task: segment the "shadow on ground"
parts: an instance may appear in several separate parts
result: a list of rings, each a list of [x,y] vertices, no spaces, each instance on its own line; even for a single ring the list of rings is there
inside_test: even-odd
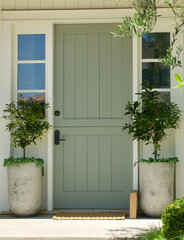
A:
[[[9,214],[11,215],[5,214],[0,214],[0,219],[53,219],[51,218],[55,215],[54,214],[50,215],[37,215],[29,217],[19,217]]]
[[[144,233],[145,233],[146,230],[144,228],[140,229],[142,228],[129,227],[129,228],[112,229],[109,230],[109,235],[114,239],[125,239],[126,236],[128,240],[129,238],[130,240],[130,236],[133,240],[134,238],[137,239],[141,239],[140,236]]]

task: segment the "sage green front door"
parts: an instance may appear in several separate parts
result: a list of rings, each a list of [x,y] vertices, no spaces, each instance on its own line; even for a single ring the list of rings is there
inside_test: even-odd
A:
[[[121,39],[112,37],[111,32],[115,26],[110,24],[85,24],[83,25],[55,25],[55,32],[55,111],[58,110],[59,114],[56,113],[55,120],[55,130],[60,130],[60,137],[66,140],[61,141],[59,145],[55,145],[54,164],[54,178],[55,176],[54,194],[55,208],[66,208],[129,209],[129,195],[132,188],[133,171],[132,148],[132,140],[126,133],[122,131],[123,118],[123,110],[128,100],[131,100],[132,94],[132,40],[127,38]]]

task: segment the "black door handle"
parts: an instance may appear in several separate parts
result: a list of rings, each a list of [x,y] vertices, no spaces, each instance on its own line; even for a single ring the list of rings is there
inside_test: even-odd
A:
[[[64,138],[60,139],[60,131],[59,130],[55,130],[55,145],[59,145],[60,143],[60,141],[65,141],[65,139]]]

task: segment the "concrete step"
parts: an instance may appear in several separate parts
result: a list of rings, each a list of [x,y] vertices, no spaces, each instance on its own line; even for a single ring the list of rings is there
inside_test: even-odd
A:
[[[134,219],[118,220],[57,220],[52,220],[52,215],[40,215],[30,218],[18,218],[12,215],[4,215],[0,214],[0,240],[68,240],[70,239],[75,240],[83,239],[81,240],[93,239],[97,240],[118,239],[140,239],[140,234],[151,227],[160,227],[161,223],[160,219],[140,218],[133,220]]]

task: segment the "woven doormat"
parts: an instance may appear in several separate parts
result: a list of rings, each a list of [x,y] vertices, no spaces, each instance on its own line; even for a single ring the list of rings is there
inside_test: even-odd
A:
[[[127,213],[115,212],[61,212],[54,216],[53,215],[53,220],[125,220],[126,214]]]

